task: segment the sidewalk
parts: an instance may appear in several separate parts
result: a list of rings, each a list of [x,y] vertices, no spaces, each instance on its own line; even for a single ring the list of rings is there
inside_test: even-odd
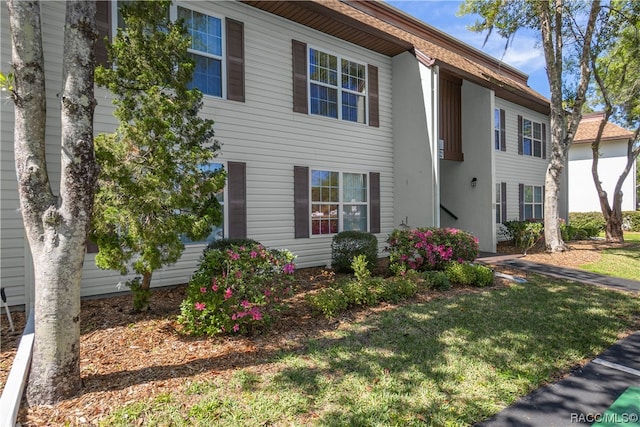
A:
[[[640,386],[640,331],[619,341],[583,367],[572,372],[564,379],[554,384],[542,387],[527,395],[493,417],[476,425],[480,427],[528,427],[589,426],[599,420],[600,415],[608,409],[617,398],[631,386]],[[517,255],[482,254],[478,261],[490,265],[500,265],[561,279],[571,280],[587,284],[608,287],[615,289],[640,292],[640,281],[614,278],[584,271],[530,262]],[[621,426],[640,426],[640,413],[625,414],[624,423],[616,423]]]

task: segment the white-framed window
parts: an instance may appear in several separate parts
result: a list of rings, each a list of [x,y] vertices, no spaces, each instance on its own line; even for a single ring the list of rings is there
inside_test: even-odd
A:
[[[538,219],[543,219],[544,215],[543,204],[543,186],[528,185],[524,185],[523,190],[523,200],[524,218],[525,220]]]
[[[505,129],[504,116],[505,114],[504,110],[497,108],[494,111],[494,146],[495,150],[505,151],[505,146],[506,142],[504,129]]]
[[[542,149],[543,138],[542,131],[542,124],[525,118],[523,120],[522,144],[523,144],[522,148],[523,154],[535,157],[543,158]]]
[[[223,41],[224,27],[224,20],[218,17],[182,7],[177,5],[177,18],[184,20],[186,28],[191,38],[191,46],[188,50],[195,62],[195,67],[191,86],[199,89],[203,94],[218,97],[224,97],[224,45]]]
[[[311,114],[366,124],[367,116],[367,68],[366,64],[354,61],[313,48],[308,48],[309,63],[309,110]]]
[[[181,236],[181,240],[185,245],[200,244],[204,244],[223,239],[226,237],[226,229],[225,225],[227,222],[228,215],[225,204],[225,194],[227,190],[227,185],[215,195],[221,207],[222,213],[222,222],[219,226],[214,226],[210,234],[205,239],[198,241],[192,241],[184,235]],[[202,166],[201,170],[214,172],[226,167],[223,163],[212,162]]]
[[[335,234],[341,231],[368,231],[369,225],[369,198],[368,173],[362,173],[341,172],[324,170],[311,170],[310,188],[311,218],[311,235],[320,235]]]
[[[183,19],[188,33],[191,38],[191,46],[187,49],[195,62],[193,80],[188,87],[199,89],[203,94],[221,98],[225,98],[225,39],[225,22],[223,18],[177,5],[173,2],[170,7],[169,14],[170,20]],[[121,0],[112,2],[112,20],[114,27],[111,34],[116,34],[118,28],[123,28],[124,24],[120,10],[121,5],[130,2],[130,0]]]
[[[496,183],[496,196],[495,200],[496,212],[496,223],[499,224],[503,223],[506,219],[502,217],[502,198],[503,196],[502,191],[502,187],[501,183]]]

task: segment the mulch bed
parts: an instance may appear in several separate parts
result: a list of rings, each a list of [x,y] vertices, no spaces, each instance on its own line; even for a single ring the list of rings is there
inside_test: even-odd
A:
[[[183,335],[176,320],[180,304],[185,296],[186,285],[155,290],[152,299],[151,310],[144,313],[130,313],[131,298],[129,294],[99,299],[82,300],[81,319],[81,362],[82,390],[79,396],[50,407],[22,408],[18,420],[25,426],[76,425],[94,425],[108,414],[111,408],[146,399],[161,393],[179,390],[186,382],[199,381],[232,374],[234,370],[250,366],[257,372],[270,367],[265,361],[282,350],[297,350],[306,339],[340,327],[345,323],[359,320],[374,312],[391,309],[396,305],[382,304],[373,308],[351,310],[336,319],[329,320],[313,312],[304,299],[306,294],[325,286],[336,278],[332,272],[319,268],[310,268],[296,271],[296,293],[290,300],[290,309],[266,331],[249,337],[233,336],[210,338],[194,338]],[[11,333],[3,314],[0,356],[0,387],[4,386],[25,321],[24,312],[12,312],[16,332]],[[565,256],[578,258],[581,265],[585,259],[596,256],[600,250],[609,246],[596,242],[575,245]],[[455,288],[445,292],[426,292],[417,296],[417,300],[425,301],[444,294],[479,292],[478,288]],[[526,258],[540,262],[556,260],[556,256],[534,249]],[[508,285],[504,279],[496,278],[495,287]],[[503,245],[499,249],[505,253],[515,251]],[[572,266],[566,258],[558,262],[566,266]],[[379,274],[383,274],[387,265],[381,264]],[[504,270],[510,274],[522,274],[516,271]]]

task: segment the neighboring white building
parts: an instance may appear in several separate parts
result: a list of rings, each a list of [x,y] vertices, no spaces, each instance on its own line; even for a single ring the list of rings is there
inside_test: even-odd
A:
[[[369,231],[379,237],[381,254],[388,234],[403,221],[412,226],[448,226],[467,230],[479,238],[481,250],[495,251],[498,222],[542,215],[541,194],[549,149],[549,101],[527,86],[527,75],[453,38],[383,2],[315,1],[177,1],[170,13],[187,17],[192,31],[209,32],[214,45],[208,52],[192,51],[197,59],[220,67],[205,67],[194,83],[205,92],[203,114],[215,120],[216,138],[223,143],[219,161],[229,172],[224,197],[224,237],[251,237],[272,248],[287,248],[296,254],[299,268],[330,263],[332,237],[338,230],[353,229]],[[1,196],[0,280],[11,305],[32,301],[33,283],[32,264],[19,210],[13,151],[13,106],[7,101],[0,112]],[[58,185],[60,132],[58,94],[61,83],[64,1],[41,2],[48,100],[47,153],[54,189]],[[188,244],[181,261],[154,273],[154,287],[188,282],[206,242]],[[82,296],[114,293],[116,283],[127,278],[95,267],[95,253],[86,254],[82,285]],[[116,127],[110,94],[100,88],[96,92],[95,133],[110,132]],[[117,14],[116,2],[99,1],[98,25],[104,35],[114,34]],[[1,71],[10,64],[10,41],[6,8],[1,8]],[[329,69],[335,80],[314,72],[320,64]],[[104,61],[104,46],[98,46],[96,56]],[[203,17],[214,24],[199,29]]]
[[[569,151],[569,164],[568,168],[569,182],[569,212],[601,212],[599,199],[592,175],[592,167],[593,157],[591,143],[595,141],[600,124],[604,118],[604,113],[591,113],[583,116],[573,143]],[[633,138],[633,132],[612,123],[607,123],[604,129],[599,148],[598,173],[603,189],[607,192],[609,203],[612,203],[614,188],[627,163],[627,152],[629,140]],[[632,168],[624,182],[622,188],[623,197],[622,202],[622,211],[636,211],[636,162],[633,162]]]

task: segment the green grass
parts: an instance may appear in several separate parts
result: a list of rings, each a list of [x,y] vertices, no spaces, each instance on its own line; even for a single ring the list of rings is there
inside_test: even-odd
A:
[[[626,244],[624,247],[604,250],[600,259],[598,262],[584,265],[580,267],[585,270],[601,274],[617,277],[635,280],[640,280],[640,233],[636,232],[625,232],[624,236]]]
[[[300,343],[296,351],[286,351],[257,365],[239,369],[229,377],[217,377],[205,382],[186,382],[183,389],[146,401],[115,408],[102,426],[154,425],[193,426],[281,425],[356,426],[452,426],[473,424],[491,416],[522,396],[587,358],[591,358],[615,342],[619,333],[633,327],[633,319],[640,310],[640,298],[630,295],[589,286],[537,277],[527,284],[438,298],[425,303],[413,304],[369,316],[364,322],[342,323],[340,328]]]

